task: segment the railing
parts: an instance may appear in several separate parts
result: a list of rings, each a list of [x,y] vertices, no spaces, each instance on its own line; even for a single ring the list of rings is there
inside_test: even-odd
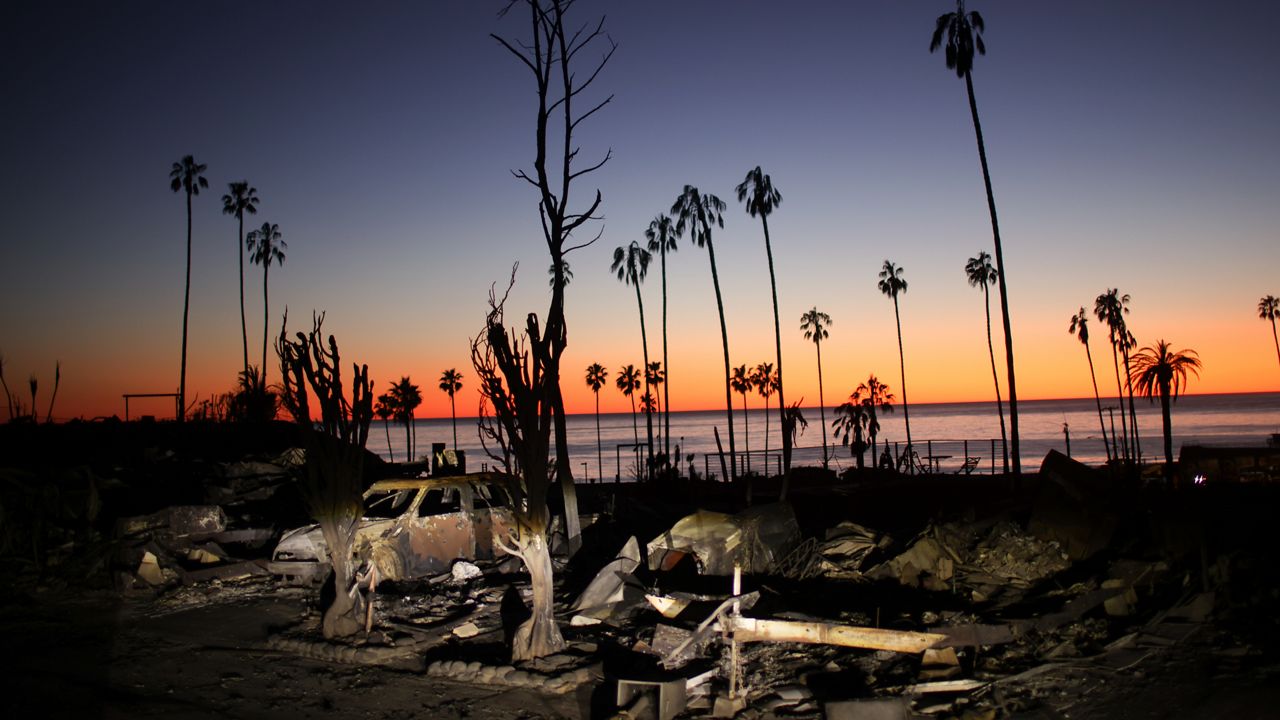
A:
[[[914,443],[914,458],[906,454],[906,444],[901,442],[877,443],[875,447],[868,446],[865,468],[885,467],[883,455],[886,450],[893,456],[887,459],[887,467],[904,471],[959,474],[984,473],[996,474],[1005,471],[1005,447],[999,438],[983,439],[930,439]],[[782,471],[782,452],[772,449],[768,451],[740,452],[736,454],[739,474],[749,470],[757,473],[761,468],[767,476],[771,470],[780,475]],[[820,466],[823,461],[823,445],[813,446],[792,446],[792,466]],[[849,456],[847,446],[827,445],[827,464],[838,471],[856,465],[856,458]],[[723,456],[727,466],[731,453],[704,453],[703,460],[705,477],[711,477]]]

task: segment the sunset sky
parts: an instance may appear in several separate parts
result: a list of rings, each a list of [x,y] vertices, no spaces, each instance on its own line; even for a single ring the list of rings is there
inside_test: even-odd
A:
[[[547,264],[533,189],[510,175],[533,162],[535,93],[529,72],[487,35],[525,36],[525,14],[499,18],[503,0],[396,2],[56,2],[17,0],[0,9],[3,97],[0,166],[0,346],[8,387],[27,401],[27,377],[38,376],[43,417],[57,360],[63,369],[54,418],[124,415],[122,393],[177,391],[186,231],[184,197],[169,190],[169,167],[187,153],[206,165],[210,187],[195,198],[188,395],[194,401],[231,389],[241,365],[236,222],[220,210],[228,182],[246,179],[257,188],[261,210],[245,224],[278,223],[288,246],[286,264],[270,269],[271,332],[287,305],[294,330],[322,309],[347,361],[368,363],[379,392],[404,374],[424,388],[420,417],[449,415],[448,398],[435,388],[441,371],[454,366],[465,374],[457,413],[474,415],[477,399],[468,343],[483,325],[488,289],[521,264],[508,316],[547,311]],[[584,161],[614,152],[608,165],[574,185],[579,200],[602,191],[603,237],[572,256],[563,380],[570,412],[594,408],[582,371],[596,361],[611,371],[602,411],[630,409],[611,381],[619,365],[642,362],[635,294],[608,271],[613,249],[635,240],[689,183],[730,205],[715,241],[734,365],[773,361],[773,328],[763,234],[733,193],[748,169],[761,165],[784,196],[770,221],[781,308],[788,399],[818,402],[815,350],[799,331],[799,315],[815,305],[835,320],[822,351],[826,404],[839,404],[870,372],[899,389],[893,305],[875,286],[884,259],[903,265],[909,287],[900,304],[911,402],[988,400],[992,393],[981,293],[965,283],[964,261],[992,244],[990,225],[964,85],[927,46],[935,19],[951,1],[771,2],[751,0],[580,0],[574,11],[582,24],[603,15],[618,48],[590,97],[615,96],[577,135]],[[1280,43],[1280,3],[973,1],[986,20],[987,55],[978,59],[973,76],[1002,227],[1021,398],[1083,397],[1092,394],[1083,348],[1066,330],[1071,314],[1111,286],[1131,295],[1130,326],[1142,346],[1163,339],[1199,351],[1205,367],[1193,393],[1275,391],[1280,375],[1269,326],[1256,316],[1259,297],[1280,294]],[[707,254],[684,239],[669,262],[672,409],[709,409],[723,404],[721,345]],[[260,354],[263,328],[262,269],[245,263],[250,358]],[[661,279],[655,262],[643,288],[651,356],[661,358]],[[1114,385],[1104,333],[1095,321],[1092,349],[1104,391]],[[163,415],[172,408],[158,402],[131,410]]]

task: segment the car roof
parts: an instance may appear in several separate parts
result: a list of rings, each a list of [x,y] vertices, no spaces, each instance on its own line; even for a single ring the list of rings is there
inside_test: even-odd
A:
[[[454,476],[422,478],[405,478],[382,480],[374,483],[362,494],[365,499],[375,494],[409,490],[452,488],[480,483],[501,482],[505,475],[500,473],[485,472]]]

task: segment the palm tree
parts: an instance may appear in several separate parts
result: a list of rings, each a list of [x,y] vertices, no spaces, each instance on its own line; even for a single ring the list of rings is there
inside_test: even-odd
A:
[[[563,278],[565,288],[569,285],[573,277],[573,273],[567,260],[560,261],[560,273]],[[556,275],[557,266],[553,263],[548,267],[549,285],[554,289],[556,281]]]
[[[456,410],[455,395],[462,387],[462,379],[463,375],[454,368],[450,368],[442,373],[438,384],[439,389],[447,393],[450,399],[453,439],[453,448],[457,451],[456,418]]]
[[[1009,394],[1010,420],[1009,428],[1013,470],[1016,477],[1021,473],[1018,411],[1013,346],[1006,279],[1007,273],[1004,263],[996,208],[981,126],[971,76],[975,48],[978,54],[985,54],[985,45],[981,35],[985,28],[981,15],[976,12],[965,12],[963,0],[957,0],[957,11],[939,16],[930,43],[930,52],[936,51],[941,45],[946,34],[945,59],[947,68],[955,71],[965,82],[983,175],[993,235],[998,285],[1005,342],[1005,354]]]
[[[743,403],[744,431],[745,467],[744,473],[750,473],[749,419],[747,401],[747,397],[753,388],[753,384],[745,364],[732,369],[731,385],[734,391],[742,395]]]
[[[603,472],[602,449],[599,410],[599,390],[605,385],[608,375],[606,368],[598,363],[594,363],[586,369],[586,383],[593,391],[595,395],[598,462],[598,474],[601,481],[603,480]]]
[[[170,174],[172,191],[185,190],[187,215],[186,271],[181,356],[180,382],[178,400],[178,422],[183,422],[186,412],[186,368],[191,268],[192,240],[192,215],[191,204],[192,196],[198,195],[200,188],[208,188],[208,180],[201,174],[207,170],[207,166],[196,162],[192,155],[186,155],[178,162],[173,163]]]
[[[1172,438],[1170,405],[1172,400],[1176,400],[1181,389],[1186,385],[1188,372],[1197,376],[1201,363],[1196,352],[1188,349],[1172,352],[1168,343],[1160,339],[1155,346],[1144,347],[1133,355],[1130,375],[1139,392],[1153,401],[1157,392],[1161,402],[1166,481],[1172,483],[1173,475]]]
[[[664,385],[666,376],[660,361],[650,361],[645,369],[646,380],[652,388],[657,412],[660,417],[664,411],[664,404],[658,390]],[[670,461],[664,450],[658,465],[669,464]],[[665,437],[660,431],[657,445],[662,446],[665,441]]]
[[[229,192],[222,197],[223,205],[223,213],[235,216],[238,221],[238,235],[237,250],[239,269],[240,312],[242,324],[243,371],[247,372],[249,368],[247,353],[247,331],[244,298],[244,249],[245,241],[243,223],[245,213],[256,214],[259,199],[256,195],[256,189],[250,186],[247,181],[229,182]]]
[[[780,376],[773,368],[773,363],[759,363],[752,372],[750,381],[764,400],[766,425],[764,436],[765,475],[768,476],[769,438],[769,399],[780,387]]]
[[[639,447],[635,394],[642,384],[640,373],[634,365],[628,364],[621,368],[615,380],[616,387],[627,397],[631,400],[633,423],[633,439],[635,447]]]
[[[987,340],[996,396],[1002,443],[1004,472],[1009,470],[1007,438],[997,370],[992,340],[989,286],[997,282],[997,271],[991,264],[991,256],[984,251],[980,251],[976,257],[969,258],[965,266],[968,283],[973,287],[981,287],[984,295]]]
[[[882,293],[891,298],[894,305],[900,360],[900,376],[905,429],[907,438],[906,452],[910,458],[913,450],[913,445],[909,419],[909,409],[905,379],[905,364],[901,330],[898,295],[907,292],[907,283],[903,277],[903,268],[895,266],[891,261],[885,260],[879,275],[878,287]],[[909,470],[914,473],[914,463],[909,463]]]
[[[409,376],[403,376],[399,382],[392,386],[391,395],[394,399],[394,405],[396,412],[396,419],[404,423],[406,430],[406,442],[408,450],[408,457],[407,462],[413,462],[416,455],[416,428],[414,424],[414,415],[416,408],[422,404],[422,396],[419,386],[412,383]]]
[[[712,225],[724,228],[722,212],[726,209],[726,204],[713,194],[702,194],[694,186],[686,185],[681,195],[677,199],[669,212],[677,218],[676,235],[682,237],[687,228],[695,245],[708,251],[719,316],[722,339],[725,386],[726,410],[730,449],[730,465],[726,469],[721,455],[722,472],[731,480],[736,480],[736,448],[731,397],[732,390],[730,380],[730,356],[722,295],[719,284],[712,237]]]
[[[880,427],[878,416],[881,411],[889,413],[893,411],[892,402],[895,398],[888,386],[879,381],[875,375],[871,374],[866,382],[860,384],[852,396],[856,398],[867,408],[869,413],[868,430],[873,458],[876,457],[877,439]]]
[[[1089,364],[1100,426],[1108,461],[1112,460],[1111,446],[1107,439],[1107,431],[1103,416],[1102,408],[1089,343],[1088,322],[1086,310],[1082,305],[1077,314],[1073,315],[1070,322],[1069,332],[1077,337],[1084,346]]]
[[[672,219],[667,214],[658,214],[644,233],[648,243],[647,249],[652,253],[657,253],[660,259],[663,304],[662,315],[663,353],[662,367],[666,369],[669,376],[668,340],[667,329],[667,295],[666,254],[677,250],[677,237]],[[664,455],[670,459],[670,417],[669,384],[663,386],[663,431]]]
[[[860,469],[865,467],[865,453],[867,446],[862,437],[871,416],[856,389],[846,402],[836,408],[836,417],[833,421],[832,425],[835,436],[841,439],[842,445],[850,446],[852,455],[856,458],[856,466]]]
[[[383,421],[388,449],[388,456],[391,462],[394,463],[394,455],[390,441],[389,434],[389,425],[388,421],[396,414],[396,398],[390,393],[384,393],[377,398],[377,402],[374,408],[374,414]]]
[[[1280,361],[1280,337],[1277,337],[1276,324],[1276,319],[1280,314],[1280,300],[1274,296],[1270,295],[1266,295],[1258,302],[1258,310],[1260,319],[1267,320],[1271,323],[1273,334],[1273,341],[1276,347],[1278,361]]]
[[[265,222],[258,230],[251,231],[246,240],[252,262],[261,265],[264,270],[264,319],[262,361],[262,379],[265,386],[267,371],[265,358],[266,354],[269,320],[269,303],[268,286],[269,268],[273,261],[280,265],[286,260],[284,251],[288,244],[283,240],[278,225]]]
[[[611,270],[616,273],[617,278],[626,284],[634,286],[639,310],[644,367],[648,367],[649,363],[642,297],[640,287],[647,274],[647,268],[652,255],[633,240],[626,249],[619,247],[615,249]],[[647,412],[648,466],[647,476],[652,478],[653,464],[653,438],[652,413]],[[645,372],[645,395],[650,393],[649,375]]]
[[[1112,348],[1117,387],[1117,398],[1121,406],[1123,453],[1126,461],[1137,460],[1136,426],[1134,429],[1134,442],[1130,444],[1129,433],[1129,423],[1123,408],[1124,400],[1124,390],[1121,379],[1120,366],[1120,356],[1124,356],[1125,375],[1128,375],[1129,361],[1128,354],[1130,334],[1127,329],[1123,316],[1128,313],[1129,295],[1120,296],[1118,289],[1110,288],[1095,299],[1094,313],[1099,321],[1107,324],[1109,331],[1109,338]]]
[[[814,308],[802,315],[800,328],[804,333],[805,339],[812,339],[816,348],[819,382],[820,404],[820,417],[823,433],[823,468],[828,469],[828,459],[827,440],[821,357],[821,341],[830,337],[826,327],[832,324],[831,316]]]
[[[782,199],[780,192],[772,184],[769,175],[763,173],[761,168],[757,166],[747,174],[743,181],[736,188],[738,200],[745,203],[746,210],[751,217],[759,216],[762,221],[771,286],[775,325],[775,344],[778,379],[777,392],[779,399],[778,409],[781,416],[785,411],[786,404],[783,390],[781,336],[775,273],[772,256],[768,217],[780,204]],[[783,433],[783,468],[784,476],[789,472],[792,446],[788,435]],[[786,482],[784,478],[783,493],[785,499]]]

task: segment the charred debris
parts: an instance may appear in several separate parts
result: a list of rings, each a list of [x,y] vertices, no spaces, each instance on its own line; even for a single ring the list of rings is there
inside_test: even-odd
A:
[[[353,557],[362,628],[348,637],[326,640],[320,622],[332,596],[318,589],[329,572],[321,534],[312,532],[296,488],[306,459],[295,429],[281,422],[232,437],[191,440],[208,428],[131,427],[24,428],[5,436],[14,463],[3,469],[3,559],[10,582],[6,603],[23,603],[81,588],[109,586],[127,602],[157,606],[241,602],[300,585],[306,611],[264,641],[272,651],[331,662],[389,665],[445,682],[517,687],[550,694],[577,693],[594,717],[1007,717],[1044,705],[1062,713],[1087,697],[1092,677],[1141,672],[1145,663],[1196,642],[1243,668],[1275,666],[1277,579],[1272,515],[1278,488],[1272,483],[1211,483],[1170,489],[1088,468],[1053,452],[1015,495],[1003,477],[795,474],[787,503],[774,502],[779,485],[755,477],[753,504],[743,507],[743,489],[722,483],[677,481],[579,486],[582,549],[570,556],[561,506],[551,503],[556,620],[565,639],[565,650],[536,660],[511,662],[512,635],[528,613],[530,585],[522,564],[502,550],[512,520],[501,474],[386,465],[370,454],[365,462],[365,514],[355,532]],[[59,455],[39,451],[69,439],[83,444]]]

